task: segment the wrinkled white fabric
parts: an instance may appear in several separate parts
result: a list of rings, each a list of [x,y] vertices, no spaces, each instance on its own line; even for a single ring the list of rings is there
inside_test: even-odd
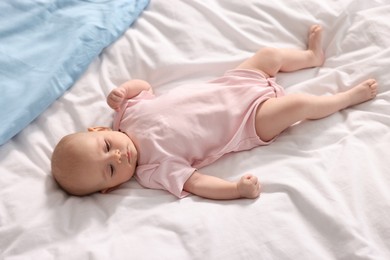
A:
[[[390,179],[388,158],[390,158],[390,85],[389,61],[390,53],[390,6],[387,0],[296,1],[227,1],[223,0],[209,1],[154,0],[124,36],[110,46],[90,65],[88,70],[76,84],[28,127],[0,149],[0,258],[7,259],[205,259],[342,259],[365,260],[390,259]],[[326,59],[322,67],[277,75],[277,81],[289,93],[330,94],[345,90],[365,79],[375,77],[379,83],[379,92],[376,99],[343,111],[321,120],[304,122],[288,129],[270,145],[225,156],[201,170],[224,179],[237,180],[241,175],[249,172],[257,176],[262,184],[262,194],[258,200],[212,201],[193,196],[179,199],[165,191],[144,189],[134,179],[107,195],[98,194],[83,198],[70,197],[58,188],[50,174],[50,157],[55,145],[63,135],[92,126],[110,126],[114,112],[107,109],[105,98],[111,89],[131,78],[145,79],[153,85],[157,96],[181,85],[211,80],[234,68],[262,46],[305,48],[308,29],[314,23],[322,24],[324,31],[323,41]]]

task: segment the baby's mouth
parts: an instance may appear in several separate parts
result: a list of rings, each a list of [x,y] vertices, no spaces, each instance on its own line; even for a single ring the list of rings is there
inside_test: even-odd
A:
[[[131,164],[131,153],[128,149],[127,154],[127,159],[129,164]]]

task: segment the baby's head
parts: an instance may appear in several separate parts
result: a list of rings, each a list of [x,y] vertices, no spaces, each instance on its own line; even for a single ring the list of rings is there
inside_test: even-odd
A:
[[[88,132],[82,132],[69,135],[64,137],[57,145],[52,156],[52,173],[58,184],[69,194],[81,196],[97,192],[107,193],[130,179],[134,174],[137,162],[137,150],[132,141],[126,134],[116,131],[112,131],[107,128],[93,128]]]

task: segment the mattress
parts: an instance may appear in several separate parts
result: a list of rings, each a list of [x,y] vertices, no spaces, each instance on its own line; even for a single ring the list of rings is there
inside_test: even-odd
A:
[[[364,260],[390,259],[390,165],[387,160],[390,156],[390,75],[388,71],[390,59],[390,4],[387,0],[293,1],[222,1],[172,1],[152,0],[137,20],[115,41],[94,58],[74,84],[17,135],[0,147],[0,258],[5,259],[305,259],[343,259]],[[192,83],[211,80],[234,68],[261,47],[306,48],[307,30],[313,24],[321,24],[324,32],[323,43],[326,59],[322,67],[278,74],[276,80],[289,93],[327,95],[346,90],[367,78],[375,78],[379,85],[377,98],[322,119],[298,123],[283,132],[272,144],[237,153],[228,154],[212,164],[201,169],[205,173],[229,180],[236,180],[246,173],[251,173],[258,177],[262,185],[260,198],[223,201],[210,200],[191,195],[180,200],[166,191],[146,189],[132,179],[111,193],[81,197],[69,196],[58,187],[50,174],[50,160],[53,149],[62,136],[94,126],[111,126],[114,112],[108,109],[105,98],[112,89],[127,80],[138,78],[150,82],[157,96]]]

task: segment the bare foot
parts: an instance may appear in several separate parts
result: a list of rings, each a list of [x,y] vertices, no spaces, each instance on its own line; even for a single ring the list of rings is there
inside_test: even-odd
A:
[[[378,85],[375,79],[370,79],[363,82],[362,82],[344,93],[348,95],[349,97],[349,105],[347,106],[351,106],[359,104],[374,98],[377,94],[377,89]]]
[[[321,66],[324,62],[325,59],[324,54],[322,47],[322,27],[319,25],[312,25],[309,32],[308,45],[308,51],[311,51],[313,56],[313,66]]]

